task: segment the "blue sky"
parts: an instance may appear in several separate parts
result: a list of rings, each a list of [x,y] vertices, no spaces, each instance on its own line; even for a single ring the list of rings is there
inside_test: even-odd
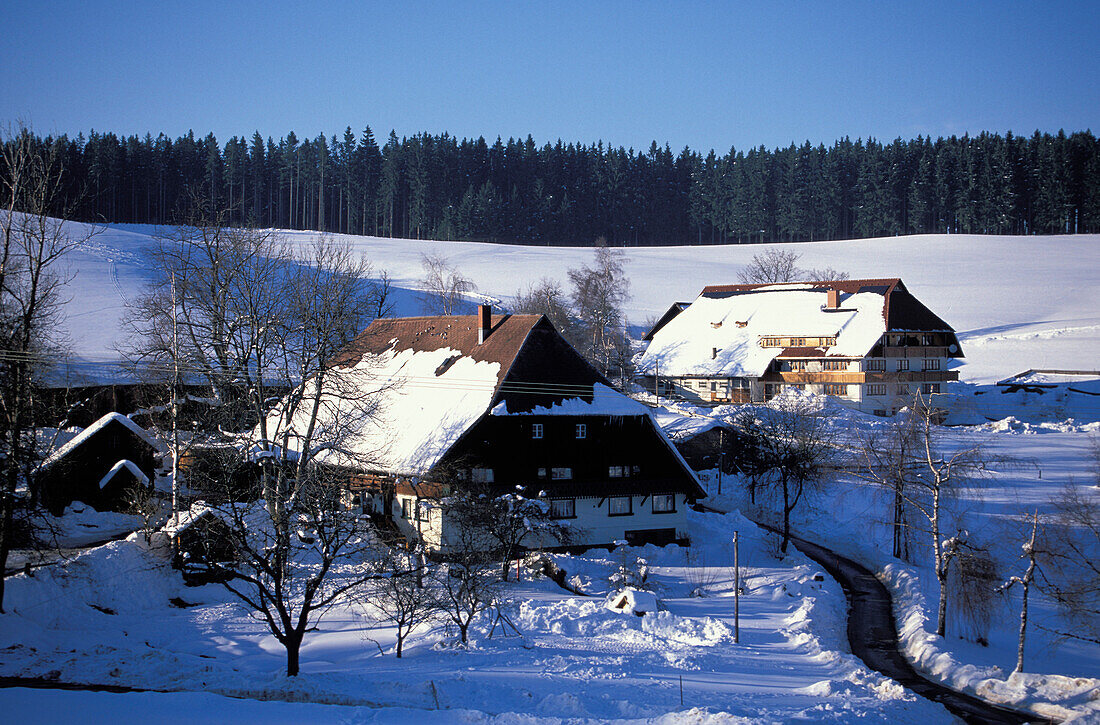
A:
[[[377,135],[448,132],[459,137],[534,136],[536,141],[596,141],[643,149],[652,141],[701,150],[835,140],[843,136],[886,139],[971,133],[1100,129],[1100,2],[847,2],[843,3],[625,2],[532,3],[518,2],[283,3],[279,2],[16,2],[8,0],[0,51],[0,124],[23,120],[43,134],[107,129],[121,134],[213,132],[223,144],[231,135],[331,134],[370,125]]]

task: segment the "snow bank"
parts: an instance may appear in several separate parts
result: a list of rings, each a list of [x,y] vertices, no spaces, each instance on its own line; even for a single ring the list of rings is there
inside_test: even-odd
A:
[[[1007,675],[1000,667],[980,667],[959,662],[945,648],[943,638],[930,632],[935,627],[928,614],[931,610],[923,594],[917,577],[911,567],[889,563],[878,572],[878,577],[891,590],[898,627],[899,643],[904,654],[918,669],[957,689],[970,692],[991,702],[1030,710],[1040,716],[1066,722],[1094,722],[1100,719],[1100,679],[1083,677],[1075,678],[1052,674],[1011,673]]]

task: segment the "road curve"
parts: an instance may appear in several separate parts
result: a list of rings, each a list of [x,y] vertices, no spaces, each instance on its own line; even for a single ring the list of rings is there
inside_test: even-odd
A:
[[[894,679],[910,691],[943,705],[951,712],[968,723],[1038,723],[1051,721],[1031,713],[1025,713],[996,705],[929,680],[917,673],[899,651],[891,597],[887,589],[867,568],[828,549],[792,535],[791,541],[797,548],[824,568],[841,584],[849,603],[848,636],[852,651],[872,669]]]

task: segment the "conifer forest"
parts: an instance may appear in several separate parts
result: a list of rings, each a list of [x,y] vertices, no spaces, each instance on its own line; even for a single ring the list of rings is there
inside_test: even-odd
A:
[[[722,155],[653,144],[643,152],[603,144],[549,143],[539,146],[533,138],[486,141],[423,133],[400,139],[394,132],[380,144],[369,127],[357,135],[350,127],[342,134],[301,140],[292,132],[279,139],[235,136],[222,144],[213,136],[121,136],[111,133],[36,138],[37,143],[56,146],[67,171],[63,200],[71,216],[84,221],[164,224],[179,220],[184,207],[198,199],[212,210],[229,210],[229,223],[395,237],[590,246],[598,237],[620,246],[807,241],[924,233],[1049,234],[1100,232],[1100,144],[1091,131],[1020,136],[1011,133],[915,140],[839,140],[828,146],[807,143],[780,148],[731,149]]]

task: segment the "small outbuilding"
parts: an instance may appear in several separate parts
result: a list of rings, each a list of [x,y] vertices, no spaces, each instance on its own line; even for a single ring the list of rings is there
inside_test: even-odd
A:
[[[38,468],[35,475],[42,503],[53,515],[60,515],[69,504],[78,500],[100,511],[118,511],[126,508],[136,487],[148,488],[155,475],[157,444],[150,434],[127,417],[115,412],[104,416],[48,456]]]

